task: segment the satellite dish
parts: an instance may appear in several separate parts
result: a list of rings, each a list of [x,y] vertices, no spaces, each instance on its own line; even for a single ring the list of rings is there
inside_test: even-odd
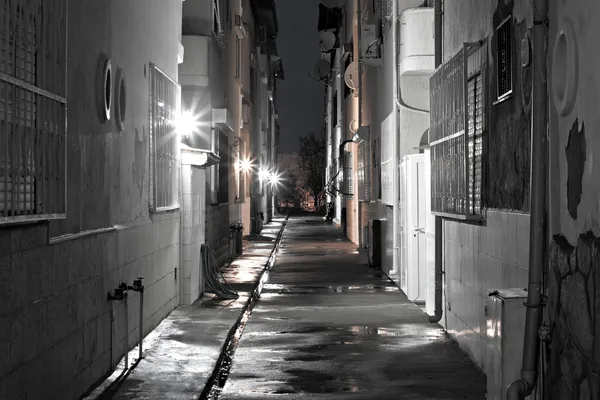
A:
[[[320,32],[319,49],[323,52],[327,52],[333,49],[336,43],[336,37],[334,33],[333,32],[323,31],[324,32]]]
[[[320,59],[316,64],[314,68],[314,75],[317,77],[321,79],[326,77],[330,74],[331,70],[330,64],[328,60]]]
[[[358,88],[359,81],[358,76],[358,63],[354,60],[346,69],[345,73],[344,74],[344,79],[345,83],[350,89],[355,90]]]
[[[358,132],[358,128],[359,129],[357,120],[353,119],[350,123],[349,126],[349,130],[350,128],[351,133],[355,134]]]

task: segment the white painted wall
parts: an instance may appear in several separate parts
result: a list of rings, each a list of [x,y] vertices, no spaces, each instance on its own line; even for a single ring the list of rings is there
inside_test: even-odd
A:
[[[182,165],[182,204],[181,225],[182,229],[181,248],[181,304],[191,304],[200,297],[203,291],[204,278],[202,272],[201,258],[200,254],[201,246],[205,241],[205,212],[206,202],[205,195],[207,170],[187,165]]]
[[[444,247],[445,293],[446,299],[444,316],[441,322],[451,335],[455,337],[463,350],[485,371],[486,331],[486,318],[484,311],[489,289],[527,287],[528,277],[529,231],[529,214],[496,210],[488,210],[485,214],[485,225],[481,226],[452,221],[444,221]]]

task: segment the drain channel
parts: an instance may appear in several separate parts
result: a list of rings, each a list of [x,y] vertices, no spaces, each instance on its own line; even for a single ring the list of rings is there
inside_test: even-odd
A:
[[[199,397],[199,400],[214,400],[218,399],[229,376],[235,352],[248,321],[250,315],[262,292],[264,286],[268,279],[271,270],[274,264],[276,256],[282,241],[283,233],[288,221],[289,216],[287,216],[284,221],[276,239],[275,245],[271,252],[266,264],[240,316],[234,325],[230,330],[214,369],[204,389]]]

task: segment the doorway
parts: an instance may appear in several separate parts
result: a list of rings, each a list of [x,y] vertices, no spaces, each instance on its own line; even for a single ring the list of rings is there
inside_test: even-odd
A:
[[[433,306],[432,297],[429,293],[433,287],[434,279],[434,220],[431,213],[430,198],[430,167],[429,152],[427,148],[423,153],[405,156],[402,161],[401,168],[401,210],[402,230],[401,285],[402,289],[410,300],[418,304]]]

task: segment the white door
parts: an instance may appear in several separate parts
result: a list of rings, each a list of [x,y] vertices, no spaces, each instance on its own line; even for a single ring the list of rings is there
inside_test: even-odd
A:
[[[406,273],[406,287],[405,292],[409,300],[425,304],[427,297],[428,247],[427,233],[428,225],[428,218],[431,214],[430,209],[430,201],[428,201],[428,164],[428,154],[417,154],[404,157],[405,169],[404,199],[405,203],[404,221],[403,226],[404,230],[403,235],[406,245],[405,269]]]

